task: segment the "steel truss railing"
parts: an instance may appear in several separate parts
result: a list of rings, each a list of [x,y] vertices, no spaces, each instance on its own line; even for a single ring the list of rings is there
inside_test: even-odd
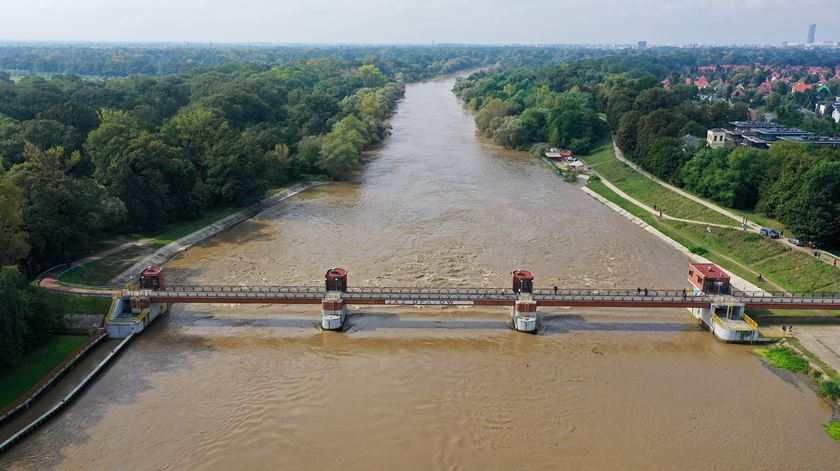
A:
[[[642,289],[620,289],[560,288],[555,289],[535,289],[532,294],[535,301],[586,301],[621,302],[710,302],[728,300],[749,304],[789,304],[793,305],[840,304],[840,293],[800,292],[781,291],[771,292],[733,290],[730,294],[696,294],[683,290],[671,290],[649,289],[646,294]],[[314,286],[229,286],[207,285],[173,285],[157,291],[145,290],[122,290],[122,296],[152,296],[156,298],[269,298],[304,299],[322,299],[326,294],[325,288]],[[420,300],[497,301],[515,301],[518,294],[510,289],[500,288],[427,288],[405,287],[353,287],[344,292],[343,297],[350,299]]]

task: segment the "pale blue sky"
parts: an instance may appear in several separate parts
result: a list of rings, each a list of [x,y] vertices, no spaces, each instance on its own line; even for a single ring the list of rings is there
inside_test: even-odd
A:
[[[840,0],[436,0],[46,0],[0,0],[0,40],[152,41],[341,43],[428,43],[432,42],[481,43],[631,43],[643,38],[653,43],[757,43],[804,42],[809,23],[817,22],[817,40],[840,40]]]

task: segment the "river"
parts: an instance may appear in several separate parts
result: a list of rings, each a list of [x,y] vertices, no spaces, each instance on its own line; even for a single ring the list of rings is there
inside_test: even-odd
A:
[[[353,312],[346,333],[319,332],[319,312],[311,307],[179,305],[153,325],[65,412],[0,458],[0,469],[420,469],[837,469],[840,447],[821,429],[833,412],[798,376],[769,369],[744,346],[722,344],[697,326],[686,310],[548,310],[539,336],[509,331],[504,310],[468,308],[366,308]],[[538,287],[684,287],[687,259],[554,174],[542,163],[522,153],[503,151],[475,135],[473,118],[451,93],[452,77],[409,85],[393,121],[393,133],[352,183],[330,185],[302,194],[182,254],[166,266],[168,283],[249,284],[321,284],[327,267],[346,267],[351,286],[506,286],[513,268],[534,270]]]

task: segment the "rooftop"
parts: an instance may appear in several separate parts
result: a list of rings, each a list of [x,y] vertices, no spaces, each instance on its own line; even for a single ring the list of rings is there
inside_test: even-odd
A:
[[[727,124],[737,128],[780,128],[784,126],[776,123],[771,122],[755,121],[734,121]]]
[[[730,279],[729,275],[717,266],[717,265],[710,263],[691,263],[690,266],[699,272],[703,274],[704,278],[717,279]]]
[[[801,143],[819,144],[828,145],[840,145],[840,139],[831,137],[823,136],[809,136],[796,135],[792,136],[780,136],[778,140],[798,142]]]

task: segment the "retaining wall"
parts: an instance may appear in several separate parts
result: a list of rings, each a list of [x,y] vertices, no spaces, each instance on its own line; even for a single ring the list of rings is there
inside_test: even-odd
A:
[[[104,358],[81,382],[53,407],[0,445],[0,454],[4,453],[16,443],[65,408],[99,375],[135,336],[130,335],[114,348],[109,355]],[[101,338],[107,338],[107,335]]]

